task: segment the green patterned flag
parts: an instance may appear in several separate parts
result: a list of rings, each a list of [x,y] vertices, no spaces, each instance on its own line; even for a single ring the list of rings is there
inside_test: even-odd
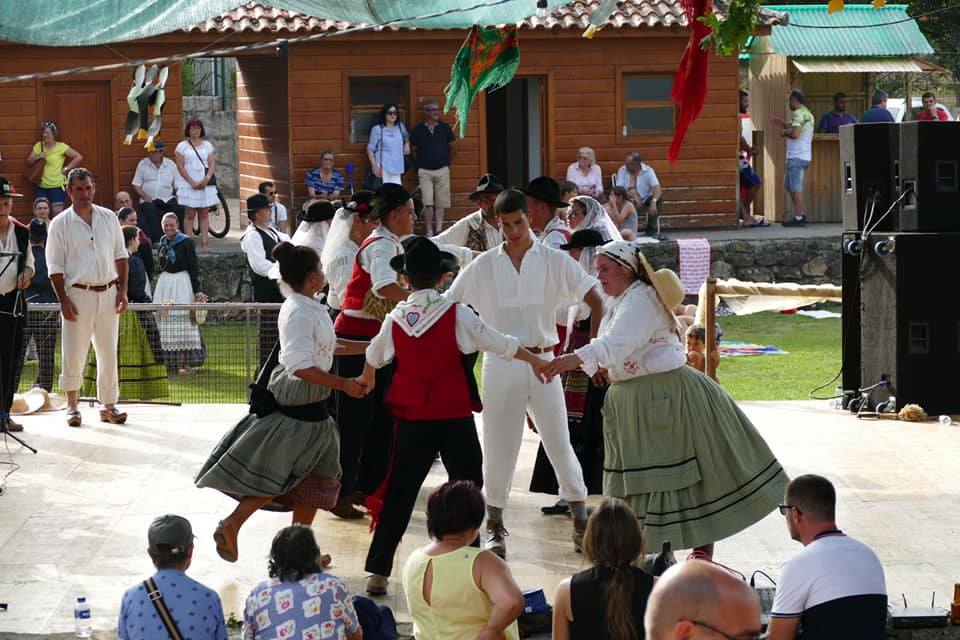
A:
[[[465,133],[470,109],[476,96],[480,91],[496,89],[504,86],[512,80],[519,66],[520,56],[515,25],[502,28],[483,28],[474,25],[458,52],[451,70],[451,79],[445,90],[446,101],[445,110],[455,109],[461,138]]]

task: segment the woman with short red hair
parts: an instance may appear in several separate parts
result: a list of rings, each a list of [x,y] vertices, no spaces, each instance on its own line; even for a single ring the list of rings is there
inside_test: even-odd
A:
[[[217,189],[215,183],[211,184],[215,168],[215,150],[212,144],[205,139],[205,129],[201,120],[196,117],[187,121],[184,131],[185,139],[176,146],[176,162],[179,173],[177,195],[178,203],[184,207],[183,232],[192,238],[195,216],[199,216],[199,226],[202,252],[208,252],[208,215],[209,207],[218,203]]]

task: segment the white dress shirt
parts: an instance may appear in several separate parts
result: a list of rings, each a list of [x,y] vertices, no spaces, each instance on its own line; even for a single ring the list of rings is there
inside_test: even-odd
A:
[[[341,309],[347,285],[353,272],[353,267],[359,246],[348,238],[334,254],[329,264],[323,264],[324,275],[328,284],[327,305],[335,309]]]
[[[457,221],[450,227],[432,238],[437,244],[447,244],[466,247],[470,231],[482,229],[485,235],[487,249],[493,249],[503,241],[503,237],[501,229],[492,225],[484,219],[482,210],[478,210]]]
[[[393,328],[395,323],[408,334],[421,335],[439,319],[454,303],[432,289],[412,292],[406,301],[399,303],[386,317],[378,334],[371,341],[366,351],[367,362],[372,366],[379,369],[392,361],[396,355],[393,338]],[[472,353],[478,351],[492,352],[505,359],[512,359],[519,348],[519,341],[514,337],[505,335],[485,323],[471,310],[461,305],[456,306],[456,341],[461,353]],[[409,319],[415,323],[426,323],[426,327],[413,327],[405,326]],[[424,314],[424,309],[431,309],[428,313]]]
[[[281,306],[278,318],[278,326],[281,348],[279,359],[290,377],[299,370],[315,367],[328,372],[332,366],[334,352],[336,348],[336,337],[332,321],[326,307],[318,300],[293,291]]]
[[[606,368],[612,381],[622,381],[641,376],[674,370],[684,365],[686,361],[685,352],[675,331],[675,322],[659,299],[654,288],[640,281],[635,281],[620,296],[610,301],[601,320],[598,335],[590,343],[574,351],[583,361],[582,370],[591,377],[599,368]]]
[[[176,179],[179,175],[175,162],[168,158],[163,158],[159,168],[148,157],[142,159],[138,164],[131,184],[140,189],[155,199],[166,201],[173,197]],[[141,198],[141,202],[145,201]]]
[[[632,187],[636,189],[641,200],[641,202],[651,195],[654,188],[660,185],[655,172],[652,168],[644,163],[641,163],[641,168],[635,180],[625,165],[621,165],[616,174],[616,185],[621,186],[628,190]]]
[[[246,256],[249,265],[256,274],[265,277],[274,277],[270,270],[276,263],[269,260],[264,252],[263,240],[255,224],[249,224],[241,236],[241,249]],[[273,237],[277,242],[290,240],[287,235],[269,228],[265,229],[259,229]]]
[[[287,220],[287,208],[282,203],[276,202],[271,203],[271,219],[269,225],[272,228],[279,231],[284,228]]]
[[[15,290],[18,272],[17,268],[18,256],[0,257],[0,269],[3,273],[0,277],[0,294],[5,295]],[[8,221],[8,228],[0,243],[0,250],[7,252],[20,252],[16,237],[15,226],[12,221]],[[35,272],[33,252],[28,241],[25,259],[25,266]]]
[[[565,222],[558,217],[554,217],[546,224],[540,237],[539,242],[551,248],[558,249],[562,245],[568,243],[572,234],[572,230],[567,226]]]
[[[75,211],[72,205],[64,210],[49,223],[48,236],[45,252],[49,274],[63,274],[65,285],[69,287],[76,283],[95,286],[107,284],[117,279],[116,260],[127,260],[128,255],[120,224],[114,211],[92,204],[92,225],[88,225]]]
[[[473,307],[484,321],[499,331],[517,337],[524,347],[547,348],[557,344],[556,317],[558,309],[579,303],[597,283],[568,254],[534,242],[524,256],[518,273],[503,245],[483,253],[461,271],[446,294],[450,299]]]

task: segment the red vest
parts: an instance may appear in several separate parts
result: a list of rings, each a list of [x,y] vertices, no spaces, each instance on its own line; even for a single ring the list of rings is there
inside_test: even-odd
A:
[[[373,242],[385,238],[382,236],[366,238],[361,244],[355,257],[352,274],[346,288],[340,314],[336,318],[334,325],[337,334],[342,335],[373,337],[378,333],[381,322],[372,319],[358,318],[341,312],[347,310],[361,310],[367,293],[372,287],[372,280],[370,274],[361,267],[359,261],[360,253]]]
[[[397,365],[384,403],[396,418],[404,420],[439,420],[471,417],[472,412],[481,410],[482,406],[472,395],[456,338],[456,317],[457,305],[453,304],[427,332],[418,338],[407,335],[395,322],[392,331]]]

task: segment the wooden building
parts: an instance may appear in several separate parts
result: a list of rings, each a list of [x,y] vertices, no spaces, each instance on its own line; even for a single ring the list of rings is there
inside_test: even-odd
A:
[[[916,57],[933,51],[914,21],[908,20],[905,5],[892,5],[876,10],[870,5],[847,4],[845,11],[828,14],[826,3],[818,5],[787,5],[766,7],[778,11],[787,11],[791,18],[786,26],[772,26],[770,35],[755,38],[750,49],[750,70],[749,89],[755,146],[760,150],[754,165],[764,180],[763,191],[755,209],[769,220],[783,220],[787,212],[787,197],[784,186],[786,147],[777,127],[769,122],[772,114],[781,114],[789,121],[788,94],[794,88],[803,91],[806,105],[813,113],[816,125],[825,113],[833,110],[833,94],[842,91],[848,96],[847,110],[858,119],[869,106],[874,87],[874,74],[880,72],[920,73],[936,67]],[[840,222],[842,218],[839,134],[816,133],[814,137],[812,162],[805,175],[804,190],[806,216],[812,222]]]
[[[479,96],[471,110],[468,127],[452,167],[453,218],[473,210],[466,197],[482,173],[493,172],[511,186],[545,173],[562,179],[581,145],[594,148],[607,185],[628,152],[637,151],[656,170],[664,190],[664,227],[729,226],[736,222],[738,65],[736,58],[712,58],[706,106],[687,136],[679,161],[671,167],[665,160],[678,113],[669,96],[674,73],[689,36],[680,0],[628,0],[614,13],[607,26],[592,41],[580,37],[598,0],[579,1],[520,24],[521,63],[516,78],[504,89]],[[58,49],[0,42],[0,75],[59,69],[316,34],[326,37],[285,47],[279,54],[272,48],[236,54],[241,198],[251,194],[262,180],[272,180],[295,207],[305,198],[304,178],[326,148],[336,151],[338,168],[354,165],[353,182],[358,189],[368,168],[365,146],[372,118],[383,102],[397,102],[408,128],[422,119],[421,100],[427,96],[442,99],[452,62],[466,32],[458,30],[381,29],[341,35],[347,25],[253,3],[189,29],[148,39],[97,47]],[[63,139],[81,151],[98,176],[102,193],[129,186],[141,148],[120,146],[130,71],[39,80],[4,86],[0,107],[0,174],[13,177],[17,187],[23,160],[42,120],[59,119]],[[172,64],[162,139],[175,143],[182,136],[179,66]],[[403,179],[411,188],[417,179],[412,171]]]

